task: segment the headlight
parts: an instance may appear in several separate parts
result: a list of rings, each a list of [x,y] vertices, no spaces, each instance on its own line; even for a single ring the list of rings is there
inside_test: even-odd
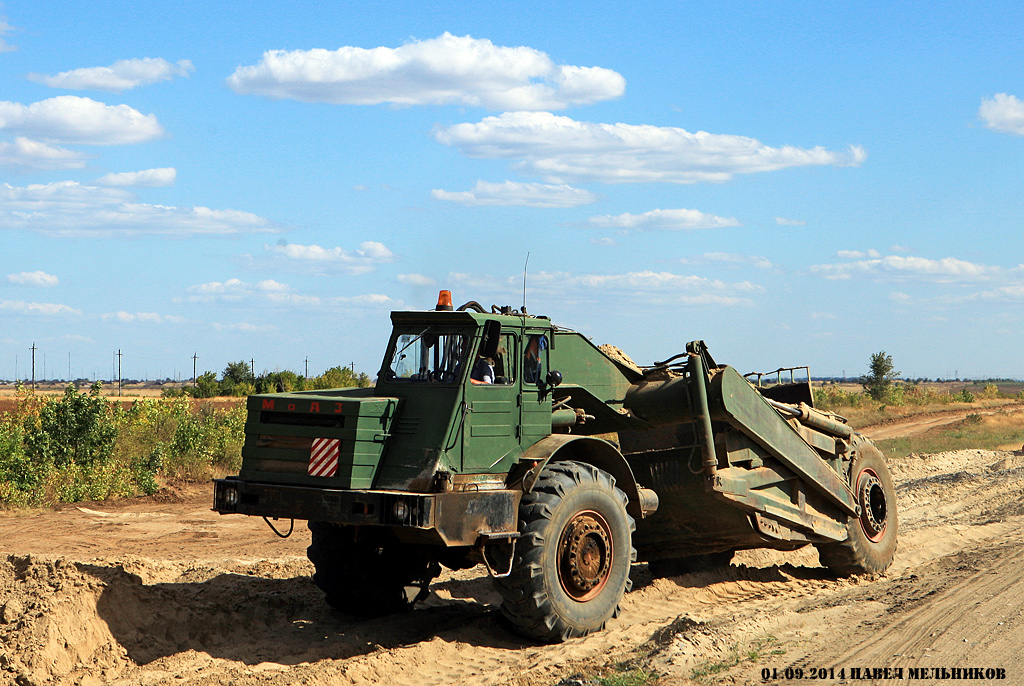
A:
[[[404,500],[398,500],[393,504],[392,514],[396,521],[404,521],[408,513],[408,506]]]
[[[239,493],[237,487],[227,487],[224,492],[224,502],[226,506],[233,507],[237,505],[239,500]]]

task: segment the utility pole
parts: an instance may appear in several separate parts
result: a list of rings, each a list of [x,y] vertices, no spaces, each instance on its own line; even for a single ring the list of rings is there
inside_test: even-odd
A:
[[[305,378],[309,378],[308,367],[308,355],[305,359]]]
[[[35,352],[37,349],[34,343],[31,348],[32,358],[32,387],[34,391],[35,389]]]
[[[117,364],[117,369],[118,391],[118,397],[122,396],[121,395],[121,360],[122,354],[119,348],[117,354],[118,361]]]
[[[194,353],[193,358],[193,385],[195,388],[196,384],[196,367],[197,353]]]

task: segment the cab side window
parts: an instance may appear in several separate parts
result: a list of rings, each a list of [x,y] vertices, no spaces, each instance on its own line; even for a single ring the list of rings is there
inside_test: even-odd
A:
[[[511,334],[503,334],[502,338],[502,342],[499,347],[495,362],[495,369],[497,377],[496,383],[509,384],[514,383],[517,377],[516,372],[516,337]]]
[[[502,334],[498,348],[493,358],[480,356],[475,364],[471,374],[471,382],[476,385],[508,385],[514,383],[517,377],[516,358],[516,348],[517,338],[511,333]]]
[[[546,351],[548,346],[546,336],[539,334],[528,335],[524,350],[524,380],[528,383],[535,384],[539,384],[544,377],[544,368],[547,355]]]

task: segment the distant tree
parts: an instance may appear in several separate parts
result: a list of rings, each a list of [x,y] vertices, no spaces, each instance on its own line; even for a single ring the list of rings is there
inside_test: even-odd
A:
[[[287,392],[300,390],[304,389],[303,379],[294,372],[287,370],[268,373],[258,377],[256,384],[256,392],[261,393]]]
[[[337,366],[329,369],[319,376],[312,379],[309,385],[312,389],[322,389],[352,387],[368,387],[371,381],[366,373],[355,373],[348,367]]]
[[[195,386],[189,389],[190,395],[199,398],[205,398],[214,397],[220,394],[220,386],[216,379],[216,374],[213,372],[207,372],[197,377]]]
[[[900,372],[894,370],[892,356],[881,351],[871,355],[869,366],[869,373],[861,378],[861,383],[868,395],[874,399],[880,401],[886,400],[893,390],[894,382],[898,377]]]
[[[229,381],[233,384],[250,383],[255,383],[255,378],[249,363],[242,361],[229,363],[222,374],[222,381]]]
[[[246,396],[254,392],[257,381],[249,364],[243,361],[229,363],[224,370],[220,384],[220,394],[226,396]]]

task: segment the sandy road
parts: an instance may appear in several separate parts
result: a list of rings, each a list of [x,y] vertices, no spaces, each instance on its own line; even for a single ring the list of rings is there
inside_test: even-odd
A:
[[[309,579],[310,567],[304,556],[309,534],[301,524],[289,539],[276,538],[260,519],[217,515],[209,510],[209,489],[195,486],[154,499],[65,507],[56,511],[0,515],[0,684],[317,684],[501,684],[550,686],[575,672],[596,672],[628,659],[662,675],[659,684],[719,683],[738,684],[787,683],[785,669],[854,668],[978,667],[1007,669],[1006,683],[1024,683],[1024,666],[1016,656],[1024,638],[1024,457],[1010,452],[962,451],[908,458],[892,465],[900,505],[901,541],[895,564],[883,578],[836,580],[819,566],[813,548],[789,553],[741,552],[727,569],[653,580],[642,563],[633,569],[634,590],[625,597],[622,616],[604,632],[556,646],[533,646],[509,631],[498,618],[498,598],[480,569],[442,575],[422,608],[404,615],[363,622],[328,610]],[[838,677],[801,683],[844,683]],[[763,669],[776,670],[771,681],[762,680]]]

